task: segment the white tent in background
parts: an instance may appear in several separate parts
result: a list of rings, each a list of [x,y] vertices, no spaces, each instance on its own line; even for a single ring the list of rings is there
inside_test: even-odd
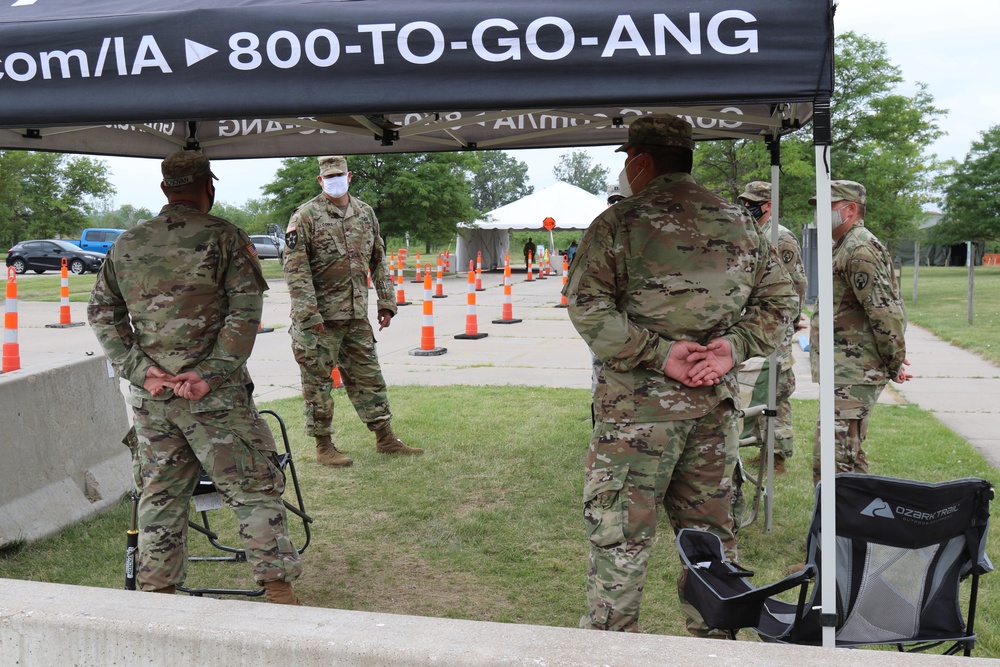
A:
[[[470,260],[475,261],[478,252],[482,252],[484,269],[488,270],[503,267],[504,255],[510,252],[510,230],[537,230],[541,233],[545,231],[544,222],[547,217],[555,221],[554,231],[585,230],[590,224],[607,206],[605,198],[593,194],[576,186],[561,181],[542,190],[488,212],[483,218],[467,226],[460,227],[456,244],[456,267],[459,272],[465,271]],[[513,253],[520,259],[520,247]]]

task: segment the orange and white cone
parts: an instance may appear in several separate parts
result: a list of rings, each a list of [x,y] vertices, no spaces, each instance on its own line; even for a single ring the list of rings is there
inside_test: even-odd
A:
[[[502,309],[502,318],[497,320],[491,320],[496,324],[510,324],[522,322],[522,320],[513,318],[512,311],[512,299],[511,276],[511,270],[509,264],[504,268],[504,299]]]
[[[563,292],[565,292],[566,286],[568,282],[568,256],[563,255],[562,284]],[[561,295],[561,303],[556,306],[558,308],[568,308],[568,298],[564,293]]]
[[[339,368],[340,367],[334,366],[331,373],[331,377],[333,384],[333,389],[343,388],[344,386]]]
[[[410,305],[410,302],[406,301],[404,286],[404,266],[405,256],[401,250],[398,261],[396,306],[401,306]]]
[[[469,261],[468,282],[466,329],[464,334],[455,335],[454,338],[459,339],[480,339],[488,336],[488,333],[478,333],[478,322],[476,308],[475,279],[475,273],[472,260]]]
[[[69,299],[68,261],[64,256],[61,260],[61,277],[60,300],[60,323],[44,325],[48,328],[66,328],[70,327],[83,326],[83,322],[72,323],[71,318]]]
[[[416,254],[416,263],[415,278],[410,282],[421,284],[424,282],[421,270],[421,256],[418,251]]]
[[[448,296],[443,293],[443,259],[441,254],[438,254],[437,261],[436,286],[436,291],[432,298],[445,298]]]
[[[476,276],[475,287],[476,291],[485,291],[485,289],[482,285],[482,253],[480,250],[477,254],[476,269]]]
[[[537,280],[546,280],[545,264],[546,260],[545,259],[546,254],[538,258],[538,263]]]
[[[6,299],[4,323],[4,336],[2,348],[2,366],[0,366],[0,372],[6,373],[21,369],[18,339],[18,303],[16,277],[16,270],[12,267],[8,267],[8,278],[6,288]]]
[[[533,275],[533,253],[529,252],[527,256],[527,276],[526,281],[530,282],[534,280]],[[506,278],[506,272],[505,274],[505,280]]]
[[[433,310],[432,279],[428,264],[424,277],[424,290],[423,311],[420,347],[409,351],[410,356],[437,356],[447,353],[447,348],[435,346]]]

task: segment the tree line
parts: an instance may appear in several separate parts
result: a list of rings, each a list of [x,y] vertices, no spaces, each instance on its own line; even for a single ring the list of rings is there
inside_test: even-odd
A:
[[[833,178],[859,181],[867,187],[869,203],[865,224],[890,245],[913,234],[927,204],[940,204],[945,215],[928,240],[944,244],[976,239],[995,246],[1000,240],[1000,124],[984,130],[962,162],[941,159],[927,148],[944,133],[939,124],[948,111],[937,107],[925,84],[918,83],[912,95],[899,92],[904,80],[902,70],[891,62],[884,43],[848,31],[836,39],[835,84],[832,102]],[[453,239],[458,223],[475,220],[488,211],[532,193],[527,174],[527,164],[502,151],[351,155],[352,193],[374,207],[385,236],[408,237],[429,249]],[[0,150],[0,242],[12,244],[22,239],[77,235],[85,226],[128,227],[154,213],[126,205],[115,209],[107,204],[114,192],[103,162],[87,157]],[[212,211],[253,233],[262,233],[273,223],[283,229],[295,208],[319,193],[315,157],[284,159],[273,180],[263,188],[263,197],[237,205],[219,201]],[[762,141],[728,140],[700,143],[695,152],[695,179],[733,201],[750,180],[771,180],[770,153]],[[814,212],[807,202],[816,184],[811,132],[799,131],[781,140],[781,222],[797,233],[814,219]],[[564,152],[554,170],[554,176],[603,197],[609,184],[609,172],[582,150]]]

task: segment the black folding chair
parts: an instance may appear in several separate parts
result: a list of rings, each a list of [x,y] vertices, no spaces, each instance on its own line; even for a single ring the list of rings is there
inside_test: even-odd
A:
[[[841,474],[836,476],[837,612],[834,621],[837,646],[894,645],[901,651],[924,651],[944,646],[943,653],[970,655],[977,637],[974,628],[979,576],[994,569],[985,551],[993,486],[982,479],[964,479],[937,484],[867,475]],[[748,583],[748,572],[727,561],[718,537],[700,530],[682,529],[676,541],[682,561],[689,570],[685,585],[684,597],[701,612],[709,625],[729,631],[732,639],[739,628],[752,627],[766,641],[814,645],[822,644],[820,587],[813,584],[811,596],[805,590],[822,569],[820,504],[817,486],[815,511],[807,538],[807,569],[760,590]],[[784,602],[772,596],[800,585],[797,603]],[[969,582],[969,601],[965,619],[960,608],[960,583]]]
[[[193,493],[192,499],[198,520],[189,520],[188,524],[190,528],[206,536],[210,545],[227,555],[205,556],[189,556],[188,560],[192,562],[247,562],[244,548],[225,544],[219,534],[211,528],[208,511],[223,507],[224,501],[209,476],[203,471]],[[304,502],[296,471],[285,424],[280,415],[271,410],[261,410],[260,414],[274,419],[278,425],[284,451],[278,455],[278,466],[286,475],[286,494],[289,480],[294,491],[295,504],[282,500],[287,511],[300,519],[304,536],[301,546],[297,550],[300,555],[305,551],[311,540],[310,524],[314,521],[305,511]],[[137,549],[136,514],[138,503],[138,493],[132,493],[132,528],[129,532],[126,563],[126,589],[135,589],[135,557]],[[255,597],[265,594],[263,588],[253,589],[197,588],[178,586],[177,590],[196,596],[213,595],[229,595]]]

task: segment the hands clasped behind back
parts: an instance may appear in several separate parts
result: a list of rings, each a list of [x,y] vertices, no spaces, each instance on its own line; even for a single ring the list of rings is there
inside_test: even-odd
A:
[[[665,375],[690,387],[708,386],[718,384],[723,376],[733,368],[732,350],[729,341],[723,338],[715,338],[706,345],[684,340],[676,341],[672,344],[663,371]]]

